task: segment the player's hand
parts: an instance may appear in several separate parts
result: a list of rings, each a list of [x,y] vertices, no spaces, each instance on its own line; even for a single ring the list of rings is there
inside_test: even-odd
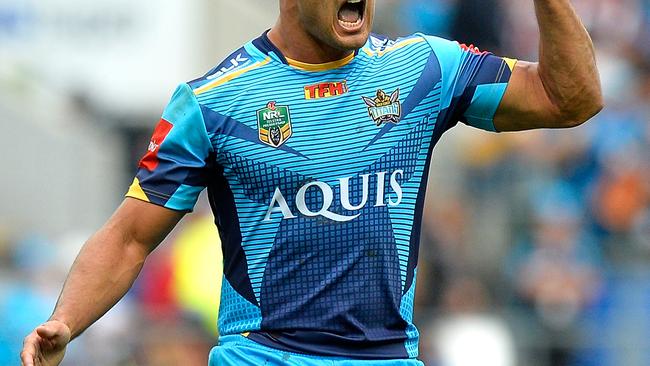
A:
[[[22,366],[55,366],[59,365],[64,356],[67,345],[70,341],[71,337],[71,332],[68,326],[61,321],[52,320],[38,327],[25,338],[21,355],[21,362]]]

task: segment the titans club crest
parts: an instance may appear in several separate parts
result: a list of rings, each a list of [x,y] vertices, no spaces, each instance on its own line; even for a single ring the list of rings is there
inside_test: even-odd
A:
[[[376,124],[378,126],[388,123],[396,124],[400,121],[401,113],[401,104],[399,100],[399,87],[389,96],[382,89],[377,90],[375,98],[362,97],[368,107],[368,111],[370,116]]]

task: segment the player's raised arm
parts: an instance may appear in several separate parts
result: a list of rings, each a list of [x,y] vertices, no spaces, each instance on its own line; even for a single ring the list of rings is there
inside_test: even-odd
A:
[[[48,365],[58,365],[62,360],[67,344],[103,315],[128,291],[141,269],[147,256],[171,230],[182,217],[183,213],[131,198],[127,198],[105,225],[86,242],[75,261],[69,274],[50,320],[37,328],[25,338],[21,359],[23,366]]]
[[[538,128],[553,128],[574,127],[586,121],[600,111],[603,105],[600,82],[596,65],[593,45],[588,33],[568,0],[534,0],[540,32],[540,63],[518,62],[515,66],[507,90],[494,118],[495,128],[499,131],[514,131]]]

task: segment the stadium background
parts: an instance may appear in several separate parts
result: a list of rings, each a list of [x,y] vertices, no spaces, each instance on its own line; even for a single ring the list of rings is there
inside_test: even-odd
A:
[[[606,109],[589,123],[573,130],[494,135],[459,126],[445,136],[434,154],[423,231],[415,315],[421,331],[421,357],[429,365],[617,365],[650,365],[650,0],[574,0],[595,41],[606,99]],[[272,0],[187,0],[97,0],[90,3],[79,0],[0,0],[0,265],[0,365],[17,365],[22,338],[49,315],[67,270],[81,243],[104,221],[120,201],[134,173],[137,159],[144,153],[150,133],[176,84],[209,69],[237,46],[272,25],[278,8]],[[151,256],[135,287],[117,307],[69,347],[65,365],[205,365],[209,348],[214,342],[220,256],[217,246],[201,244],[216,236],[205,207],[198,207]],[[376,32],[397,35],[418,31],[450,37],[505,56],[536,60],[537,43],[532,0],[378,0]]]

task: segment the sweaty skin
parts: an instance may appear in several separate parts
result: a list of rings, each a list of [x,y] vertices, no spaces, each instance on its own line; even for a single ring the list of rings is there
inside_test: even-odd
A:
[[[57,366],[63,358],[67,344],[108,311],[128,290],[139,273],[147,256],[183,217],[182,213],[131,198],[127,198],[103,227],[84,244],[69,274],[50,320],[37,328],[25,338],[20,360],[24,366]],[[541,32],[540,63],[518,62],[513,72],[508,88],[495,117],[495,125],[499,131],[511,131],[545,127],[572,127],[584,122],[602,108],[602,97],[591,40],[568,0],[533,0]],[[268,36],[285,57],[307,63],[323,63],[342,59],[364,45],[371,30],[374,14],[375,0],[367,0],[360,19],[350,12],[341,15],[340,10],[345,0],[280,0],[280,16]]]

